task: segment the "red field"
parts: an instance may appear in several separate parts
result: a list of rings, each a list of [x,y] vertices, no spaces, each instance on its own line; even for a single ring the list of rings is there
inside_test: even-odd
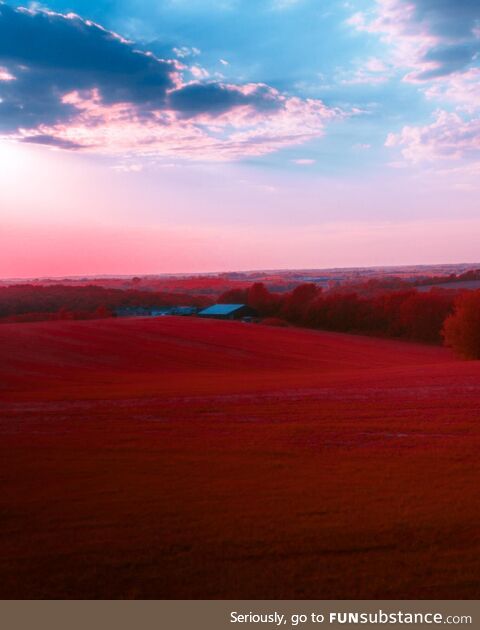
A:
[[[157,320],[108,320],[4,325],[0,327],[0,485],[0,598],[478,598],[480,594],[480,458],[480,363],[458,361],[446,349],[338,334],[193,319],[162,318]]]

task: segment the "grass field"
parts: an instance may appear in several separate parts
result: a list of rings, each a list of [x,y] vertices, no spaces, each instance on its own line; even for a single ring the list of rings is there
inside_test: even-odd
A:
[[[0,325],[0,598],[392,598],[478,598],[480,594],[480,455],[480,363],[458,361],[448,349],[341,334],[174,317],[166,318]]]

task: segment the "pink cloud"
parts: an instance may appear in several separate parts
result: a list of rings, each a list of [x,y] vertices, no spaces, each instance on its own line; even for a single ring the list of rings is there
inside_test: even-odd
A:
[[[208,71],[204,68],[200,66],[196,65],[189,67],[190,73],[197,79],[204,79],[209,77],[210,75]]]
[[[0,66],[0,81],[6,81],[4,82],[15,80],[15,77],[5,68]]]
[[[218,115],[204,112],[187,117],[171,109],[153,111],[147,118],[131,103],[105,104],[97,89],[85,94],[76,91],[63,95],[62,102],[73,106],[78,113],[67,123],[52,125],[43,125],[30,129],[21,129],[17,137],[18,141],[41,142],[43,138],[55,139],[49,143],[64,148],[82,148],[89,151],[111,154],[140,154],[146,156],[165,156],[192,159],[223,160],[239,159],[244,156],[258,156],[275,151],[285,146],[300,144],[323,134],[325,123],[341,115],[338,111],[327,107],[319,100],[284,96],[272,88],[258,84],[249,84],[241,86],[225,86],[231,90],[246,96],[253,95],[260,89],[266,89],[275,107],[260,109],[249,103],[233,107]]]
[[[417,163],[425,161],[475,159],[480,159],[480,118],[474,118],[470,120],[463,119],[459,114],[442,111],[438,111],[434,122],[429,125],[421,126],[405,126],[399,134],[389,134],[385,143],[387,147],[400,147],[403,157],[410,162]]]
[[[191,56],[196,57],[194,56],[198,56],[201,52],[200,49],[199,49],[195,47],[182,46],[178,47],[174,47],[173,50],[174,54],[179,58],[185,58]]]
[[[392,68],[379,58],[375,57],[371,57],[364,62],[357,62],[357,67],[351,71],[341,71],[337,73],[337,79],[341,84],[348,85],[364,84],[369,85],[377,85],[387,82],[392,76]]]
[[[369,12],[357,12],[346,22],[357,30],[378,35],[389,48],[388,62],[397,69],[404,71],[404,81],[417,83],[436,82],[447,87],[443,92],[445,96],[449,96],[449,82],[455,78],[469,73],[469,64],[473,62],[480,49],[478,28],[475,24],[473,5],[471,9],[455,11],[453,4],[434,2],[426,5],[419,0],[376,0],[375,8]],[[459,50],[460,45],[465,48],[463,58]]]
[[[358,69],[350,74],[345,75],[339,77],[340,82],[344,85],[378,85],[386,82],[389,80],[389,76],[385,74],[380,75],[369,72],[362,69]]]
[[[429,33],[428,24],[415,20],[415,3],[402,0],[376,0],[376,5],[373,12],[359,12],[350,17],[346,22],[357,30],[379,35],[383,41],[391,46],[391,57],[389,61],[401,68],[408,66],[417,66],[422,56],[433,46],[439,43],[439,38]]]
[[[367,62],[365,65],[366,69],[371,72],[383,72],[387,70],[387,66],[386,66],[385,62],[380,59],[375,57],[371,57]]]
[[[304,158],[301,158],[297,159],[293,159],[292,162],[298,165],[303,166],[308,166],[312,165],[316,163],[315,159]]]
[[[473,112],[480,108],[480,68],[471,68],[465,72],[451,76],[447,80],[437,81],[425,90],[425,92],[428,98],[438,100],[447,100],[455,104],[461,109],[467,112]]]
[[[263,83],[229,84],[214,76],[198,64],[184,60],[200,53],[198,49],[183,47],[174,50],[180,59],[161,59],[149,52],[137,50],[132,43],[96,24],[73,14],[64,15],[44,10],[34,5],[31,9],[1,8],[2,28],[31,33],[31,47],[25,47],[14,38],[9,40],[6,58],[16,59],[17,66],[29,68],[9,92],[9,99],[15,106],[4,134],[19,141],[63,149],[91,151],[108,154],[170,156],[194,159],[227,160],[270,153],[286,146],[299,144],[323,134],[326,122],[340,116],[340,111],[327,107],[321,100],[290,97]],[[10,69],[0,68],[2,80],[11,80]]]
[[[480,108],[480,69],[472,66],[480,51],[480,34],[478,30],[478,12],[473,3],[464,3],[457,10],[454,3],[438,1],[424,2],[420,0],[377,0],[374,10],[368,13],[357,13],[348,21],[356,30],[377,34],[390,50],[389,64],[403,73],[403,81],[417,84],[428,99],[453,104],[458,112],[437,111],[433,123],[423,126],[405,126],[400,133],[388,135],[386,142],[387,147],[399,147],[404,158],[412,163],[452,160],[478,160],[480,147],[480,120],[477,113]],[[467,113],[471,119],[464,119]]]

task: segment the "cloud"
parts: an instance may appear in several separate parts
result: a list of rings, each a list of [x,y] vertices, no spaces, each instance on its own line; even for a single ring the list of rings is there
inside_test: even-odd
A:
[[[196,65],[189,67],[177,60],[161,59],[148,52],[137,50],[134,43],[76,14],[65,15],[42,9],[15,9],[0,3],[0,133],[23,142],[50,145],[57,148],[128,154],[136,153],[177,156],[198,159],[235,159],[250,155],[261,155],[292,144],[298,144],[322,135],[326,122],[341,115],[338,110],[328,108],[319,100],[288,97],[265,84],[257,83],[239,85],[210,80],[206,70]],[[198,54],[197,49],[176,48],[176,56],[185,57]],[[194,77],[193,81],[184,79],[185,72]]]
[[[0,67],[0,81],[8,81],[15,80],[15,78],[6,68],[2,67]]]
[[[196,65],[189,67],[189,69],[194,78],[199,79],[205,79],[209,77],[210,73],[204,68],[200,66]]]
[[[318,101],[283,97],[277,93],[279,104],[275,109],[266,111],[255,107],[255,95],[241,106],[233,107],[227,96],[227,102],[214,98],[215,109],[209,99],[199,102],[194,111],[189,112],[185,103],[180,103],[180,113],[174,109],[160,110],[145,116],[130,103],[104,104],[98,91],[94,90],[88,94],[73,92],[64,96],[63,100],[75,108],[78,114],[67,122],[53,125],[40,125],[34,129],[21,129],[15,135],[16,139],[23,142],[46,143],[65,148],[82,148],[96,152],[124,155],[142,155],[146,157],[170,156],[188,159],[219,160],[239,159],[246,156],[259,156],[278,150],[282,147],[301,144],[322,134],[325,122],[337,116],[336,112],[330,110]]]
[[[373,72],[384,72],[388,69],[384,61],[376,57],[372,57],[366,62],[365,66],[368,71]]]
[[[316,163],[316,159],[304,158],[300,158],[291,160],[294,163],[301,166],[307,166],[312,165]]]
[[[422,82],[465,71],[475,63],[480,52],[480,35],[478,30],[480,22],[480,6],[477,0],[376,0],[376,6],[373,12],[359,12],[350,17],[348,23],[357,30],[376,34],[392,47],[392,62],[399,68],[409,69],[404,78],[409,81]]]
[[[389,134],[386,143],[387,147],[398,147],[406,161],[415,163],[454,160],[466,163],[478,160],[480,143],[480,126],[478,114],[480,107],[480,69],[478,64],[480,57],[480,4],[478,0],[376,0],[374,11],[353,14],[348,23],[357,30],[378,35],[390,49],[389,64],[403,75],[403,80],[418,86],[428,99],[442,103],[441,109],[435,113],[433,123],[422,126],[405,126],[399,133]],[[453,106],[457,111],[445,111]]]
[[[20,138],[22,142],[43,145],[45,145],[62,149],[79,149],[83,147],[83,145],[73,141],[67,139],[63,139],[47,133],[37,133],[31,136],[26,135]]]
[[[179,46],[181,47],[174,47],[173,50],[174,54],[179,58],[185,58],[191,56],[197,56],[201,53],[200,49],[199,49],[195,47]]]
[[[403,157],[413,163],[451,160],[456,161],[480,160],[480,118],[473,118],[467,121],[458,114],[444,111],[437,111],[434,122],[429,125],[421,126],[406,126],[397,134],[389,134],[386,141],[386,147],[400,147]]]
[[[21,126],[33,126],[42,123],[68,119],[76,113],[70,105],[62,101],[60,95],[74,90],[100,89],[104,103],[114,103],[128,101],[145,108],[159,107],[163,105],[168,89],[174,88],[178,80],[178,69],[175,62],[160,60],[150,54],[136,50],[132,43],[92,22],[73,14],[64,15],[42,10],[15,9],[0,3],[0,62],[16,80],[1,86],[0,129],[4,131]]]
[[[249,107],[258,111],[273,111],[281,107],[284,101],[278,91],[264,84],[248,84],[241,86],[211,82],[207,83],[193,82],[169,93],[169,106],[184,116],[194,116],[199,114],[218,115],[239,107]]]
[[[355,70],[349,71],[339,71],[336,78],[341,84],[348,85],[364,84],[367,85],[376,85],[384,83],[390,79],[392,72],[388,65],[382,60],[376,57],[371,57],[365,61],[357,62]]]
[[[480,107],[480,68],[471,68],[465,72],[451,76],[448,81],[438,81],[424,90],[427,97],[431,99],[449,101],[455,105],[461,110],[472,113]]]
[[[356,85],[377,86],[390,80],[395,74],[392,64],[376,56],[372,56],[365,58],[353,58],[348,67],[338,67],[334,75],[335,84],[345,85],[349,86]],[[318,74],[320,79],[325,80],[324,74]]]

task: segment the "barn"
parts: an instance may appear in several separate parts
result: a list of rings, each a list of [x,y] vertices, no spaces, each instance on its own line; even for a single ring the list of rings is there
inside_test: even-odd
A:
[[[242,319],[246,317],[254,317],[257,315],[256,311],[247,305],[243,304],[216,304],[202,310],[197,315],[201,317],[229,320],[235,320]]]

